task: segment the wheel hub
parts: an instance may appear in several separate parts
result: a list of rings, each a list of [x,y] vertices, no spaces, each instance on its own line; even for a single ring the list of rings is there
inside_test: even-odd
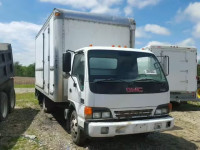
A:
[[[71,121],[71,131],[73,138],[76,138],[78,133],[78,125],[77,120],[74,116],[73,119]]]

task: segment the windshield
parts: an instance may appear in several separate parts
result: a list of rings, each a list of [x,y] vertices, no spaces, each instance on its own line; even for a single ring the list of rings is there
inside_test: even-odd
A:
[[[152,80],[153,81],[166,82],[166,79],[163,73],[158,61],[154,55],[147,53],[134,52],[120,51],[112,51],[100,50],[102,51],[96,50],[93,50],[89,51],[89,81],[92,82],[103,81],[104,79],[108,79],[111,81],[116,79],[117,80],[123,80],[128,82],[135,81],[140,81],[144,80],[148,81]]]
[[[150,82],[155,84],[156,83],[167,83],[166,79],[159,63],[157,59],[153,54],[149,53],[133,52],[129,51],[125,51],[103,50],[91,50],[88,52],[89,66],[89,82],[92,83],[125,83],[139,83]]]

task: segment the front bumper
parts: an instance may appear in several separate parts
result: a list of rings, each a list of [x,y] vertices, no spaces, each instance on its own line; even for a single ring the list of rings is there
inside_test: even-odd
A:
[[[118,135],[134,134],[141,133],[151,132],[158,131],[162,131],[170,129],[174,126],[174,118],[173,118],[169,116],[166,117],[153,119],[139,120],[130,121],[116,122],[90,122],[84,127],[87,132],[88,136],[93,137],[112,137]],[[107,129],[108,131],[107,133],[103,132],[105,133],[102,132],[102,128]]]

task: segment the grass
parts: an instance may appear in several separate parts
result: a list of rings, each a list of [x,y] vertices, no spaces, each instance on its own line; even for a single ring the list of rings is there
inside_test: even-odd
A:
[[[192,101],[188,101],[187,103],[192,105],[199,106],[200,108],[200,102]]]
[[[15,138],[16,137],[12,138],[9,140],[9,144],[1,148],[4,150],[5,148],[5,150],[9,149],[16,150],[22,150],[26,148],[28,148],[30,150],[36,150],[36,149],[38,150],[45,149],[38,144],[40,143],[37,143],[37,140],[31,140],[23,137]],[[14,146],[11,144],[15,143],[15,145]]]
[[[14,88],[35,88],[35,85],[33,84],[16,84],[15,83]]]
[[[26,134],[30,135],[34,134],[29,128],[32,122],[39,111],[40,107],[34,93],[23,93],[21,94],[16,94],[16,106],[14,112],[10,114],[7,120],[1,124],[0,125],[0,134],[1,132],[0,141],[0,150],[23,150],[27,149],[32,150],[40,150],[47,149],[42,145],[40,144],[38,139],[30,139],[25,137],[24,134]]]
[[[35,93],[24,93],[20,94],[16,94],[16,106],[22,108],[34,108],[39,109],[39,106],[38,101],[35,97]]]
[[[189,101],[185,103],[181,103],[181,104],[176,106],[176,105],[173,106],[173,110],[178,111],[200,111],[200,102],[196,101]]]

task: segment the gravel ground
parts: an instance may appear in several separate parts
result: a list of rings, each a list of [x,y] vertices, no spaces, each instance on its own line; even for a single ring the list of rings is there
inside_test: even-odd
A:
[[[191,103],[189,104],[183,104],[175,109],[171,114],[175,119],[175,126],[172,130],[159,133],[154,133],[144,138],[144,137],[137,135],[133,135],[119,136],[112,138],[101,138],[88,140],[83,147],[76,146],[72,141],[70,136],[65,130],[65,123],[63,119],[63,111],[59,110],[50,114],[45,113],[38,107],[34,106],[34,107],[27,105],[28,106],[23,108],[19,107],[16,107],[15,111],[9,115],[8,119],[0,124],[0,149],[4,146],[9,144],[11,148],[17,149],[14,145],[19,145],[19,139],[24,138],[28,139],[27,143],[23,143],[23,148],[18,149],[37,149],[58,150],[72,150],[81,149],[97,150],[116,149],[120,150],[125,149],[134,149],[138,150],[142,149],[155,150],[167,150],[178,149],[193,150],[200,149],[200,106],[197,106],[196,103]],[[13,140],[14,137],[17,140]],[[33,146],[35,143],[36,147]]]

